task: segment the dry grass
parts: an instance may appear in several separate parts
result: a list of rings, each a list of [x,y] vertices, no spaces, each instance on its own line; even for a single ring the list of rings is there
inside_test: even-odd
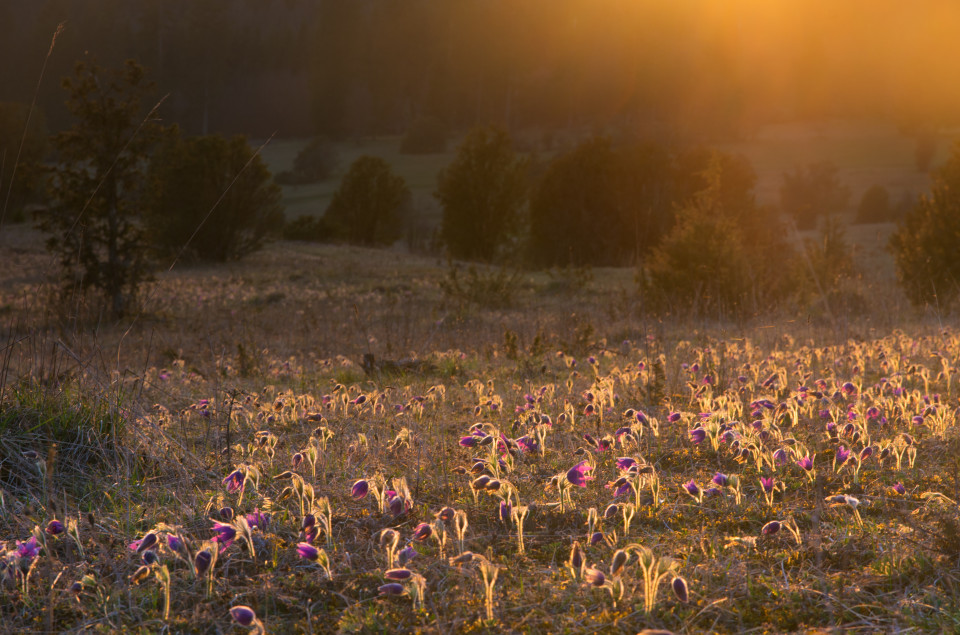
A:
[[[125,324],[106,324],[82,304],[64,315],[47,312],[37,289],[47,259],[36,236],[21,228],[0,280],[3,332],[10,335],[0,357],[0,487],[4,488],[0,537],[21,541],[54,518],[75,524],[78,538],[46,536],[46,550],[1,589],[0,615],[9,630],[234,632],[227,608],[249,604],[270,632],[474,631],[629,632],[658,627],[683,632],[954,630],[958,624],[958,483],[955,368],[960,336],[906,311],[886,278],[870,278],[880,311],[833,322],[788,315],[730,323],[641,316],[631,271],[521,273],[498,309],[443,294],[444,267],[435,261],[392,252],[281,243],[230,267],[174,270],[144,290],[142,315]],[[493,621],[487,619],[480,570],[447,561],[460,550],[451,525],[443,554],[436,541],[411,541],[418,554],[409,565],[426,583],[422,609],[408,597],[379,597],[387,564],[377,539],[382,529],[395,528],[406,546],[416,527],[447,505],[467,512],[465,548],[501,567],[493,592]],[[171,579],[170,613],[165,620],[162,587],[153,573],[133,584],[141,559],[126,545],[153,530],[182,537],[194,553],[212,536],[212,520],[222,507],[271,513],[270,524],[224,550],[213,568],[212,593],[165,544],[156,550]],[[456,474],[498,444],[467,449],[457,443],[479,421],[513,439],[533,433],[541,413],[551,418],[542,452],[517,453],[509,466],[487,469],[513,485],[520,503],[529,507],[521,556],[514,526],[498,520],[498,494],[471,492],[472,475]],[[672,561],[691,589],[687,604],[673,596],[666,578],[651,614],[644,611],[642,574],[634,554],[614,589],[593,588],[570,575],[566,564],[574,540],[585,546],[586,563],[608,573],[614,551],[637,543]],[[283,498],[293,454],[312,445],[319,424],[335,434],[318,453],[315,474],[306,460],[295,471],[332,505],[331,531],[315,541],[330,557],[332,577],[296,555],[302,517],[297,496]],[[602,485],[618,478],[618,456],[633,456],[651,465],[661,484],[656,502],[645,486],[628,533],[620,516],[600,521],[601,543],[588,545],[588,509],[603,513],[614,495]],[[354,481],[379,475],[408,482],[412,507],[399,517],[350,495]],[[587,458],[597,478],[573,490],[563,512],[549,480]],[[698,502],[680,488],[692,478],[704,489],[717,471],[741,478],[741,500],[729,489]],[[596,452],[584,434],[600,439],[637,420],[622,414],[632,407],[658,423],[635,426],[635,444],[622,437],[613,450]],[[774,469],[768,461],[779,446],[816,453],[817,478],[811,481],[793,461]],[[855,479],[851,466],[833,470],[836,446],[876,448]],[[260,486],[231,494],[220,481],[242,464],[260,470]],[[916,464],[876,457],[904,431],[915,439]],[[738,421],[714,451],[709,440],[694,445],[688,431]],[[386,364],[365,375],[359,363],[368,351],[378,360],[420,360],[405,372]],[[833,441],[819,412],[825,408],[842,429],[851,411],[860,437],[843,432]],[[798,534],[760,535],[766,522],[791,518]],[[857,497],[862,525],[849,507],[824,501],[837,493]],[[768,506],[758,476],[773,475],[781,485]],[[760,398],[786,404],[786,411],[749,406]],[[858,385],[857,396],[833,395],[848,380]],[[825,394],[798,402],[800,384]],[[730,447],[735,440],[754,454],[740,461]],[[592,392],[603,416],[585,414]],[[882,424],[866,415],[872,405],[888,420]]]

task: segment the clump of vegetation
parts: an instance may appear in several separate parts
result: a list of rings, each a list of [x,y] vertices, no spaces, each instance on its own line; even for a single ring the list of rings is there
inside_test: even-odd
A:
[[[300,185],[325,181],[333,174],[339,163],[339,157],[335,145],[328,139],[321,137],[316,137],[300,150],[294,160],[292,170],[277,173],[276,182],[282,185]]]
[[[606,266],[627,264],[642,258],[647,249],[658,242],[664,230],[672,224],[670,160],[666,152],[657,145],[647,145],[616,147],[610,139],[597,137],[585,141],[551,161],[533,191],[530,204],[530,259],[541,266],[588,265]]]
[[[516,249],[519,239],[524,235],[525,225],[522,210],[526,195],[526,162],[514,152],[509,134],[501,129],[479,129],[472,131],[462,142],[453,161],[438,175],[438,184],[435,196],[443,207],[441,235],[452,258],[490,262],[509,254]]]
[[[947,162],[934,174],[931,194],[922,197],[912,211],[907,214],[890,240],[890,248],[895,258],[898,278],[903,289],[915,306],[929,305],[941,310],[948,310],[958,295],[960,280],[960,260],[956,256],[956,236],[960,235],[960,146],[956,143]]]
[[[241,135],[228,139],[218,135],[181,137],[177,130],[172,130],[151,160],[150,175],[153,182],[144,215],[152,246],[164,257],[196,261],[226,262],[239,259],[261,248],[270,237],[279,235],[284,224],[280,190],[262,159]]]
[[[337,238],[351,244],[367,246],[389,246],[401,238],[405,218],[410,214],[411,194],[403,178],[393,173],[388,163],[379,157],[363,156],[354,161],[341,183],[327,209],[323,219],[333,230]]]
[[[780,204],[783,211],[793,218],[797,228],[803,230],[815,229],[820,218],[834,215],[844,211],[847,206],[850,195],[849,188],[840,181],[837,172],[836,166],[828,162],[818,162],[799,167],[795,171],[784,173],[780,193]]]
[[[139,219],[146,200],[146,164],[151,150],[159,138],[161,130],[146,102],[154,90],[142,66],[131,60],[123,68],[107,70],[90,61],[77,62],[73,77],[63,79],[63,86],[67,93],[66,105],[75,118],[74,126],[53,138],[59,160],[49,168],[51,205],[38,219],[38,226],[48,235],[47,248],[57,255],[61,264],[63,288],[66,292],[94,289],[102,293],[110,312],[117,318],[129,313],[140,284],[150,277],[152,267],[148,257],[150,240]]]

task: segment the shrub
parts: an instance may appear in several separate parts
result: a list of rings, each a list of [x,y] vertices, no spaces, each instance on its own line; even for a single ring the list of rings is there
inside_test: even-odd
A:
[[[922,197],[914,208],[906,216],[891,237],[889,246],[894,256],[899,282],[914,306],[932,304],[946,311],[957,297],[960,280],[960,260],[957,256],[957,238],[960,234],[960,143],[954,145],[948,162],[935,172],[930,195]]]
[[[151,163],[151,174],[155,186],[145,215],[154,247],[165,256],[181,256],[189,260],[223,262],[235,260],[261,248],[269,237],[280,233],[283,223],[280,189],[273,181],[264,161],[253,150],[243,136],[228,139],[219,135],[212,135],[183,138],[175,131],[169,135]]]
[[[843,211],[847,206],[850,194],[849,188],[840,182],[835,165],[827,162],[820,162],[797,168],[793,173],[783,173],[783,181],[780,191],[780,201],[782,209],[793,218],[798,229],[815,229],[819,217],[832,215]]]
[[[888,222],[893,217],[893,211],[891,207],[889,193],[887,189],[880,185],[873,185],[864,192],[857,210],[856,223],[875,223]]]
[[[709,154],[707,167],[693,174],[685,171],[678,178],[681,195],[687,197],[678,214],[678,222],[651,253],[641,280],[641,289],[651,300],[654,308],[670,308],[704,314],[719,312],[742,313],[748,309],[775,302],[783,296],[788,278],[790,250],[782,238],[782,227],[770,210],[756,205],[752,190],[755,177],[748,163],[742,158],[714,151]],[[702,163],[703,156],[694,161],[687,155],[679,163],[689,169]],[[689,188],[702,187],[696,194],[681,194]]]
[[[310,141],[295,157],[292,170],[279,173],[276,178],[277,182],[284,185],[297,185],[324,181],[330,177],[339,164],[339,158],[335,144],[321,137],[317,137]]]
[[[435,196],[443,207],[441,234],[451,256],[455,258],[490,262],[510,251],[522,231],[521,214],[526,195],[526,162],[515,154],[508,133],[502,130],[477,128],[468,134],[458,149],[453,162],[440,172]]]
[[[326,211],[324,218],[338,238],[352,244],[368,246],[391,245],[401,237],[405,218],[409,213],[411,202],[411,194],[403,178],[393,173],[388,163],[380,157],[362,156],[353,163],[341,183]]]
[[[672,224],[672,209],[669,194],[669,156],[655,144],[615,148],[608,138],[596,137],[583,142],[571,151],[560,155],[551,162],[533,192],[530,207],[530,255],[539,265],[621,265],[642,257],[648,247],[656,243],[664,230]]]
[[[425,117],[416,120],[410,127],[401,142],[400,153],[416,155],[421,154],[436,154],[445,152],[447,144],[447,130],[442,121],[433,117]]]

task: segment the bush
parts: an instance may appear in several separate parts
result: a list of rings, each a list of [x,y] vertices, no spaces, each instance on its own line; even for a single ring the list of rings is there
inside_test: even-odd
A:
[[[324,219],[333,230],[337,238],[356,245],[375,246],[391,245],[401,237],[405,217],[409,214],[411,203],[411,194],[403,178],[393,173],[388,163],[380,157],[362,156],[353,163],[341,183],[326,211]]]
[[[793,173],[784,173],[780,193],[780,201],[783,211],[793,218],[798,229],[808,230],[815,228],[820,217],[833,215],[844,210],[848,203],[850,194],[849,188],[840,182],[834,165],[827,162],[820,162],[797,168]]]
[[[744,159],[714,151],[710,153],[707,167],[693,174],[685,171],[678,176],[679,195],[687,197],[678,214],[678,222],[651,253],[641,279],[641,291],[649,297],[654,308],[668,308],[702,314],[728,313],[741,314],[762,304],[768,306],[782,297],[788,282],[790,250],[782,238],[782,227],[770,210],[756,205],[752,190],[755,179],[752,169]],[[689,168],[702,164],[703,156],[692,162],[688,156],[678,163]],[[683,193],[695,187],[704,188],[692,195]]]
[[[321,136],[310,141],[295,157],[292,170],[279,173],[276,178],[277,183],[284,185],[297,185],[320,182],[329,178],[337,167],[339,163],[339,157],[335,145]]]
[[[960,142],[953,146],[948,162],[934,173],[931,194],[922,197],[914,208],[906,216],[891,237],[889,246],[894,256],[899,282],[914,306],[929,304],[947,311],[957,296],[960,279],[960,260],[957,256],[957,238],[960,234]]]
[[[571,151],[560,155],[551,162],[533,192],[530,207],[530,252],[533,259],[542,266],[585,265],[617,266],[642,257],[648,247],[656,243],[664,230],[672,224],[672,209],[670,195],[669,155],[658,146],[648,145],[615,148],[608,138],[596,137],[583,142]]]
[[[400,153],[416,155],[421,154],[436,154],[446,152],[448,131],[445,126],[438,118],[428,117],[416,120],[409,129],[401,142]]]
[[[443,210],[441,234],[451,256],[455,258],[490,262],[511,251],[522,230],[521,214],[526,195],[526,162],[515,154],[508,133],[498,129],[476,129],[470,133],[459,147],[452,163],[440,172],[435,196],[441,203]]]
[[[154,188],[146,214],[146,222],[155,248],[164,256],[179,256],[189,260],[223,262],[239,259],[261,248],[269,237],[280,234],[283,224],[280,188],[274,183],[265,163],[241,135],[229,139],[216,135],[183,138],[175,131],[169,135],[150,165]]]
[[[864,192],[857,210],[856,223],[878,223],[890,221],[893,215],[893,211],[891,207],[889,193],[887,189],[880,185],[873,185]]]

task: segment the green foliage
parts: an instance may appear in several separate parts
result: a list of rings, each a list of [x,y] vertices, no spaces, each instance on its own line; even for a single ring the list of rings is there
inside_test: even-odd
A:
[[[39,164],[47,150],[49,142],[42,114],[35,112],[31,114],[27,105],[9,102],[0,102],[0,226],[2,226],[6,214],[22,218],[22,206],[37,197],[43,185]]]
[[[946,310],[957,297],[960,280],[960,259],[956,253],[960,236],[960,144],[955,144],[948,162],[935,172],[931,192],[928,196],[923,196],[912,211],[908,213],[891,237],[889,246],[894,255],[899,283],[915,307],[930,304]]]
[[[784,173],[780,193],[780,203],[783,210],[792,217],[799,229],[814,229],[820,216],[827,216],[841,212],[846,208],[850,194],[849,188],[839,180],[836,167],[828,162],[818,162],[799,167],[792,173]]]
[[[143,101],[152,91],[152,85],[147,79],[143,67],[131,60],[123,68],[108,70],[86,61],[77,62],[74,75],[62,81],[67,94],[66,105],[75,118],[73,127],[56,135],[54,142],[59,161],[50,169],[51,208],[38,220],[39,227],[48,235],[47,248],[59,257],[66,288],[97,289],[105,295],[115,318],[128,312],[138,287],[151,274],[147,257],[147,239],[138,218],[145,196],[144,177],[146,159],[160,131],[151,114],[144,113]]]
[[[633,259],[640,259],[648,248],[657,243],[664,230],[672,224],[669,157],[663,149],[653,144],[616,148],[609,139],[596,137],[585,141],[571,151],[557,157],[551,162],[532,195],[530,208],[531,224],[530,246],[532,258],[540,265],[621,265]]]
[[[455,160],[440,173],[435,196],[444,208],[441,233],[450,254],[453,258],[491,262],[509,251],[522,232],[522,210],[526,195],[526,161],[515,154],[508,132],[502,130],[477,128],[468,135],[458,149]]]
[[[326,211],[324,218],[334,230],[336,236],[351,244],[370,246],[383,246],[392,244],[401,236],[404,220],[411,204],[411,194],[403,178],[393,173],[388,163],[380,157],[363,156],[354,161],[341,183]]]
[[[752,191],[755,175],[745,159],[713,151],[707,167],[692,174],[684,170],[678,178],[682,190],[704,187],[688,198],[678,212],[678,222],[653,251],[641,279],[641,289],[651,299],[652,304],[697,313],[727,312],[740,313],[762,301],[771,301],[781,294],[787,270],[783,265],[790,252],[782,240],[782,228],[770,211],[757,205]],[[702,163],[702,155],[695,160],[682,156],[680,163],[689,170]]]
[[[317,137],[310,141],[295,157],[292,170],[279,173],[276,178],[277,182],[283,185],[295,185],[320,182],[329,178],[339,163],[339,158],[335,145],[325,138]]]
[[[229,139],[216,135],[180,137],[175,130],[165,141],[151,163],[151,176],[154,183],[146,215],[152,243],[163,255],[182,255],[186,260],[224,262],[238,259],[261,248],[269,236],[280,231],[283,221],[280,190],[260,156],[256,155],[244,137],[238,136]]]
[[[436,154],[445,152],[447,145],[447,130],[443,122],[434,117],[426,117],[415,120],[405,135],[401,143],[400,154],[420,155],[425,154]]]
[[[863,195],[859,204],[856,217],[856,223],[876,223],[887,222],[892,219],[894,212],[891,206],[889,192],[884,186],[876,184],[866,190]]]

